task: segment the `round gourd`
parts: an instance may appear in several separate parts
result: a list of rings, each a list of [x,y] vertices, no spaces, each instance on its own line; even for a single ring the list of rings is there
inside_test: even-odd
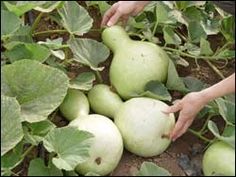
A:
[[[121,135],[118,129],[112,121],[108,118],[104,116],[95,114],[90,114],[92,115],[83,116],[70,122],[69,126],[75,126],[82,130],[87,131],[91,133],[95,136],[92,140],[92,143],[89,152],[90,158],[84,162],[80,164],[76,167],[76,171],[81,174],[84,175],[89,172],[93,172],[103,176],[108,174],[114,170],[118,164],[121,158],[123,151],[123,143]]]
[[[222,141],[218,141],[209,146],[209,147],[205,152],[203,157],[203,161],[202,165],[204,174],[206,176],[235,176],[235,149],[233,148],[229,145]]]
[[[175,123],[175,119],[173,114],[169,114],[169,115],[162,113],[162,110],[168,106],[164,103],[155,99],[147,98],[143,98],[134,98],[127,101],[122,105],[120,109],[115,116],[115,123],[119,129],[122,135],[124,141],[124,145],[127,150],[137,155],[145,157],[149,157],[153,156],[158,155],[165,151],[169,145],[171,141],[167,136],[173,128]]]
[[[131,39],[123,28],[119,26],[114,26],[107,28],[103,31],[102,36],[103,42],[112,50],[114,56],[110,68],[109,74],[111,83],[115,88],[119,94],[123,99],[128,99],[140,95],[144,90],[145,86],[148,82],[152,80],[156,80],[161,82],[165,82],[167,78],[169,58],[165,51],[158,46],[150,42],[135,41]]]
[[[102,84],[97,84],[99,85],[96,85],[90,90],[88,94],[88,98],[90,105],[92,109],[95,113],[100,114],[107,116],[111,118],[114,118],[115,113],[116,113],[120,106],[123,102],[121,99],[115,92],[111,91],[110,87],[106,85]]]
[[[68,89],[67,94],[62,103],[60,106],[60,110],[62,114],[66,119],[70,121],[82,115],[88,115],[89,111],[89,103],[87,98],[85,94],[82,92],[78,90],[74,89]]]

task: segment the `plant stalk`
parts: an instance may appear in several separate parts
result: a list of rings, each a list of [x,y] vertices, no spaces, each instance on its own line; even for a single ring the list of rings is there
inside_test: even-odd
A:
[[[99,71],[95,71],[95,73],[97,77],[99,83],[103,83],[103,80],[101,75]]]
[[[224,75],[223,75],[217,67],[208,60],[205,60],[207,63],[215,72],[221,79],[225,79]]]
[[[190,128],[187,130],[199,138],[209,143],[212,141],[207,138],[201,135],[202,134],[198,132]]]
[[[31,33],[32,35],[34,31],[38,25],[41,18],[42,18],[43,14],[43,12],[41,12],[37,17],[34,22],[31,29]]]

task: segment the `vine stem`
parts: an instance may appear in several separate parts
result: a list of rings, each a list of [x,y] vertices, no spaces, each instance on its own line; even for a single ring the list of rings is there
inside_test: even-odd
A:
[[[201,133],[199,133],[199,132],[194,130],[190,128],[187,130],[199,138],[209,143],[213,141],[211,140],[210,140],[207,138],[201,135]]]
[[[34,147],[34,145],[32,145],[22,154],[21,158],[25,158],[26,154],[27,156],[28,154]]]
[[[36,32],[31,35],[35,36],[40,35],[45,35],[55,33],[67,33],[69,32],[65,29],[59,29],[55,30],[50,30],[44,31]],[[90,32],[99,32],[103,30],[101,29],[90,29],[89,33]]]
[[[199,132],[200,134],[204,134],[203,133],[207,125],[209,120],[213,117],[213,114],[209,114],[204,124]]]
[[[183,56],[185,56],[191,58],[195,58],[193,59],[198,58],[206,60],[213,60],[222,59],[220,57],[214,56],[197,56],[185,53],[186,52],[179,51],[179,50],[168,47],[162,47],[163,49],[169,51],[176,52]]]
[[[224,75],[223,75],[221,71],[220,73],[220,70],[213,64],[208,60],[205,60],[209,66],[213,69],[218,76],[220,76],[221,79],[225,79]]]
[[[41,12],[37,17],[34,22],[31,29],[31,33],[32,35],[34,31],[38,25],[41,18],[42,18],[43,14],[43,12]]]
[[[103,80],[101,75],[99,71],[95,71],[95,73],[97,77],[99,83],[103,83]]]

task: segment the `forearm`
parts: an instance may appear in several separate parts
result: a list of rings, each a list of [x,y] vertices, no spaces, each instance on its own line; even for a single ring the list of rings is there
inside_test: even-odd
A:
[[[225,79],[214,85],[201,91],[200,94],[202,95],[203,99],[204,102],[206,103],[217,98],[228,94],[236,92],[235,91],[235,73]]]

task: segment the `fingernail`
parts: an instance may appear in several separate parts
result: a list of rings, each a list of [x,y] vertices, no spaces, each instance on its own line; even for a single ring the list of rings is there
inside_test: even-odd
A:
[[[108,25],[109,27],[113,25],[112,24],[110,21],[107,23],[107,27]]]

